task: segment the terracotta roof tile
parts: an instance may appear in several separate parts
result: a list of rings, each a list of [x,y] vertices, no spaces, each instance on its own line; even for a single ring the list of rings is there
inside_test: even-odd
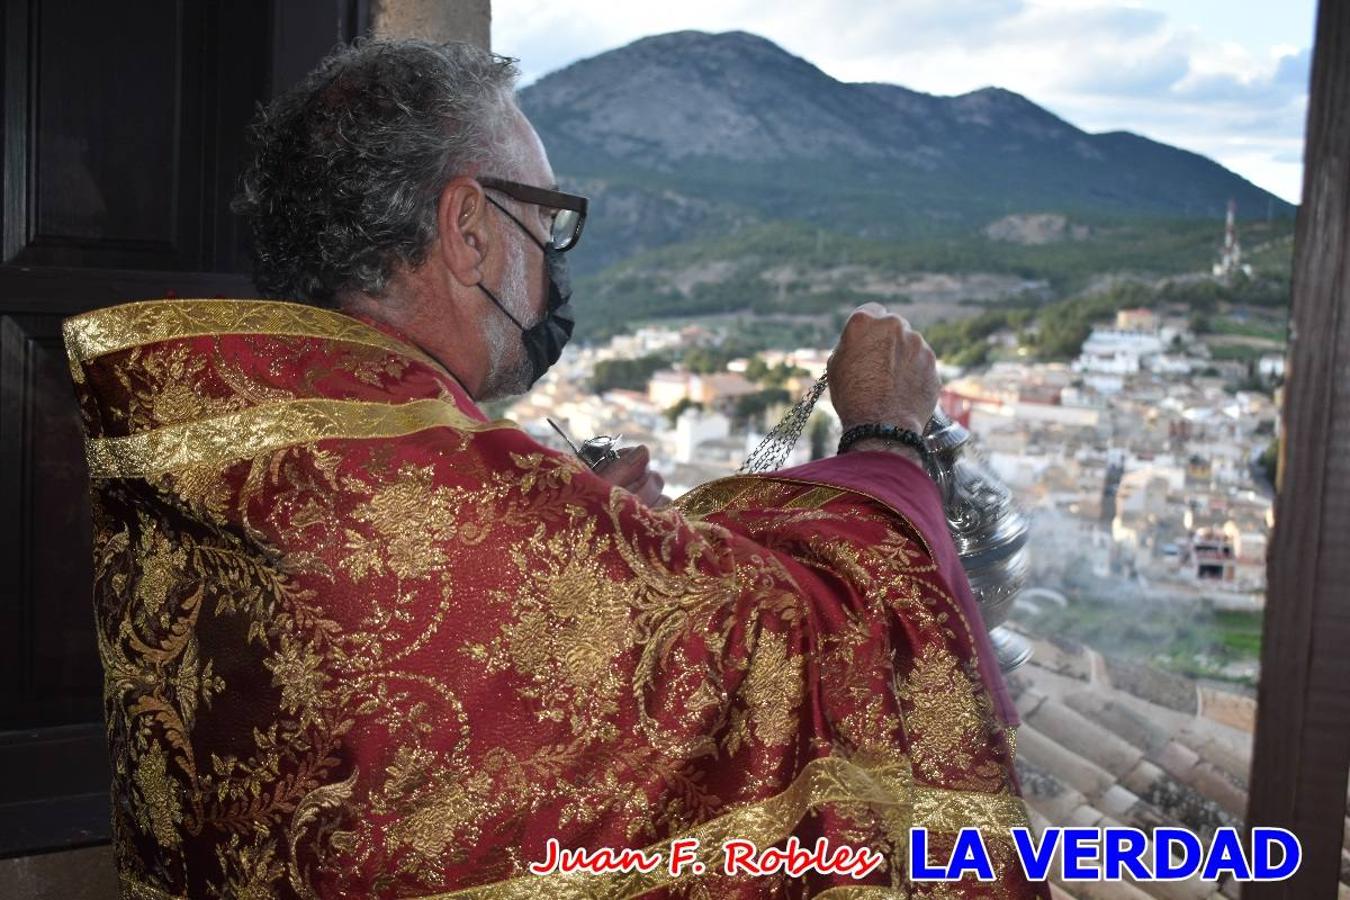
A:
[[[1086,796],[1096,798],[1115,785],[1115,777],[1099,766],[1075,754],[1048,738],[1029,724],[1025,724],[1018,730],[1017,747],[1020,756],[1051,772]]]
[[[1057,743],[1100,766],[1117,777],[1122,776],[1136,765],[1143,755],[1140,750],[1101,726],[1094,723],[1059,701],[1047,697],[1026,717],[1027,721]]]
[[[1156,719],[1152,719],[1122,703],[1116,702],[1098,693],[1085,692],[1066,696],[1065,701],[1067,705],[1149,754],[1155,754],[1172,739],[1172,732]]]
[[[1160,706],[1189,714],[1196,714],[1199,709],[1197,689],[1194,681],[1139,663],[1112,657],[1105,657],[1107,671],[1111,684],[1118,689]]]
[[[1113,784],[1099,797],[1094,798],[1095,805],[1106,813],[1118,819],[1127,824],[1133,822],[1138,812],[1138,807],[1141,802],[1140,798],[1132,792],[1117,784]]]
[[[1202,761],[1215,765],[1245,787],[1249,777],[1251,756],[1251,735],[1241,735],[1239,747],[1236,742],[1223,740],[1212,733],[1202,733],[1201,729],[1189,725],[1177,731],[1176,740],[1195,751]]]
[[[1254,701],[1240,694],[1225,695],[1220,689],[1140,665],[1110,659],[1072,641],[1051,641],[1029,634],[1035,650],[1031,663],[1008,679],[1023,721],[1018,740],[1018,769],[1034,830],[1039,834],[1047,824],[1104,827],[1121,823],[1150,832],[1161,825],[1185,826],[1208,841],[1219,826],[1241,827],[1246,804],[1251,752],[1251,733],[1244,725],[1254,717]],[[1222,885],[1192,880],[1182,882],[1130,883],[1072,883],[1055,885],[1055,900],[1239,900],[1239,885],[1229,879]],[[1342,879],[1350,879],[1350,819],[1347,815],[1345,834]],[[1342,882],[1339,897],[1350,900],[1350,888]]]
[[[1088,804],[1083,794],[1067,785],[1054,774],[1019,756],[1017,770],[1024,797],[1028,805],[1041,814],[1049,821],[1059,824],[1066,823],[1078,808]]]
[[[1244,786],[1239,786],[1223,771],[1206,762],[1201,762],[1193,770],[1189,785],[1202,795],[1214,801],[1234,817],[1240,820],[1246,814],[1247,792]]]
[[[1200,761],[1199,755],[1191,749],[1176,741],[1169,741],[1160,752],[1151,757],[1162,769],[1181,782],[1190,784],[1190,772]]]

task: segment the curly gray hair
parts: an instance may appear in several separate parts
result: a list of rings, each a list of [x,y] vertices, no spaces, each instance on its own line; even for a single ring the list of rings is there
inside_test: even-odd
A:
[[[232,209],[250,219],[257,287],[266,294],[332,307],[341,292],[354,290],[382,296],[396,265],[418,266],[436,234],[436,205],[444,183],[458,174],[471,174],[475,167],[508,166],[505,135],[518,71],[512,60],[464,43],[436,44],[414,40],[364,40],[333,53],[295,87],[261,110],[250,129],[256,155],[244,174]]]

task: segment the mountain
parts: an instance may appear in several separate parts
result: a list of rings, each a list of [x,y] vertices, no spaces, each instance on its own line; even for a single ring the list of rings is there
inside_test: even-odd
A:
[[[587,236],[576,253],[582,271],[593,272],[646,250],[784,219],[853,236],[885,240],[976,232],[991,221],[1015,212],[1059,212],[1084,220],[1220,218],[1230,197],[1244,216],[1292,216],[1293,207],[1205,157],[1125,132],[1089,134],[1013,92],[991,87],[954,97],[934,96],[887,84],[841,82],[763,38],[743,32],[715,34],[685,31],[646,38],[555,71],[520,91],[520,104],[542,137],[562,182],[594,198]]]

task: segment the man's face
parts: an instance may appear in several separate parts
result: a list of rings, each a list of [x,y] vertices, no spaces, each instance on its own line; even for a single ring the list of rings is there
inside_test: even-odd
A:
[[[517,200],[488,188],[487,195],[519,220],[535,240],[530,239],[510,217],[493,207],[490,220],[494,229],[495,245],[501,248],[497,284],[488,286],[517,320],[527,328],[543,319],[546,314],[547,295],[546,270],[542,251],[536,242],[547,243],[550,233],[550,218],[553,211]],[[486,299],[484,305],[483,336],[488,348],[488,372],[478,399],[488,400],[523,394],[530,386],[532,372],[519,329]],[[512,105],[513,121],[510,127],[505,164],[514,171],[484,173],[542,187],[554,187],[554,177],[541,141],[524,115]]]

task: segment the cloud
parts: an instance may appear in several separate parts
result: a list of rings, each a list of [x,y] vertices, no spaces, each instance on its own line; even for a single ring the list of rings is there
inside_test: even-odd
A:
[[[1310,82],[1312,54],[1310,49],[1306,48],[1296,52],[1283,55],[1279,58],[1273,80],[1275,83],[1289,86],[1306,91]]]
[[[1309,85],[1311,55],[1309,50],[1305,49],[1297,52],[1282,54],[1275,59],[1273,66],[1263,66],[1254,62],[1241,72],[1227,71],[1199,73],[1177,85],[1176,92],[1179,97],[1194,101],[1251,105],[1259,103],[1284,105],[1297,102],[1306,97]]]
[[[764,36],[842,80],[888,82],[931,93],[958,94],[994,84],[1018,92],[1077,125],[1092,131],[1127,130],[1207,155],[1287,199],[1297,200],[1301,183],[1301,155],[1310,55],[1306,47],[1260,43],[1261,23],[1245,22],[1243,42],[1226,35],[1227,17],[1282,16],[1281,35],[1289,15],[1312,17],[1313,0],[1283,4],[1219,7],[1212,23],[1178,22],[1179,10],[1162,8],[1163,0],[806,0],[768,5],[760,0],[686,0],[679,4],[589,4],[568,6],[539,0],[494,1],[494,48],[520,57],[527,81],[566,64],[647,35],[690,28],[708,31],[745,30]]]

